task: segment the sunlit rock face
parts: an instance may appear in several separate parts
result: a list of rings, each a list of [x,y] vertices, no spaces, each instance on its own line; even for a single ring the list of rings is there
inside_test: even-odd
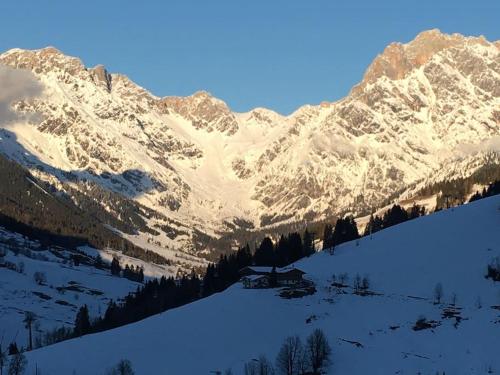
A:
[[[206,238],[217,238],[242,222],[256,227],[301,220],[316,220],[347,212],[362,212],[414,184],[470,174],[482,165],[498,161],[500,129],[500,43],[488,41],[482,37],[468,37],[431,30],[421,33],[408,44],[392,43],[369,66],[362,80],[347,97],[337,102],[303,106],[288,117],[259,107],[247,113],[235,113],[222,101],[205,92],[199,92],[187,97],[157,97],[123,75],[110,73],[101,65],[89,69],[77,58],[67,56],[52,47],[34,51],[15,49],[0,55],[1,64],[32,72],[45,88],[38,97],[12,103],[17,112],[37,114],[37,119],[5,128],[1,150],[32,169],[40,177],[58,182],[69,173],[77,180],[83,176],[104,189],[111,190],[151,210],[146,222],[162,234],[150,240],[160,243],[160,247],[196,253],[205,249]]]

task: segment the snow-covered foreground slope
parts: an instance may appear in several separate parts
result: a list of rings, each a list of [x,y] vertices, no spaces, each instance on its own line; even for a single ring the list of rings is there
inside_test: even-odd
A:
[[[32,241],[16,233],[10,232],[0,227],[0,252],[6,256],[0,257],[0,341],[5,345],[15,341],[19,347],[27,347],[28,333],[22,322],[26,311],[33,312],[37,317],[33,336],[35,341],[46,332],[61,327],[73,328],[77,310],[86,303],[92,317],[102,316],[110,300],[118,300],[135,291],[141,284],[122,277],[111,276],[109,269],[99,269],[93,266],[84,264],[75,265],[69,260],[77,253],[59,248],[52,252],[46,248],[40,247],[39,243]],[[167,276],[173,274],[169,268],[147,263],[107,250],[98,250],[88,247],[80,249],[93,257],[100,255],[104,263],[110,263],[113,256],[117,256],[123,266],[127,264],[144,268],[145,278]],[[38,285],[33,276],[38,272],[44,275],[45,281]],[[22,253],[16,253],[12,249],[17,246],[23,247]],[[9,263],[16,266],[15,270],[6,267]]]
[[[89,375],[103,374],[107,368],[124,358],[131,361],[138,375],[163,374],[208,374],[213,371],[231,368],[235,374],[241,373],[245,362],[264,354],[273,361],[285,336],[297,334],[303,338],[318,327],[325,331],[333,350],[333,363],[329,374],[435,374],[438,370],[450,374],[484,374],[489,370],[500,371],[498,348],[500,344],[500,311],[491,307],[500,305],[500,285],[484,278],[486,267],[494,257],[500,256],[500,195],[451,210],[443,211],[389,228],[366,238],[339,246],[334,255],[324,252],[298,262],[296,266],[307,272],[307,277],[316,283],[318,293],[303,298],[286,300],[278,296],[278,290],[245,290],[238,284],[219,294],[125,327],[76,339],[28,353],[29,365],[32,370],[36,365],[45,373]],[[356,273],[369,276],[375,296],[357,296],[348,287],[344,295],[330,287],[333,273],[348,273],[350,285]],[[453,292],[457,294],[457,307],[461,308],[462,321],[455,327],[455,319],[444,319],[441,314],[450,301]],[[421,314],[442,324],[433,329],[414,331],[412,327]],[[440,282],[444,290],[444,304],[433,305],[433,288]],[[343,340],[356,341],[363,345],[359,347]]]

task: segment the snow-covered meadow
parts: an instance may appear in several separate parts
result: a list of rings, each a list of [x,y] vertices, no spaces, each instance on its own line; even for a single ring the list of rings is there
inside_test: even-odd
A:
[[[20,347],[27,347],[28,333],[22,322],[26,311],[34,312],[36,316],[34,340],[44,332],[59,327],[73,327],[76,314],[79,308],[85,304],[88,306],[91,317],[102,316],[110,300],[117,300],[136,290],[141,284],[122,277],[111,276],[109,269],[100,269],[83,263],[76,265],[70,260],[77,253],[63,249],[49,249],[40,247],[38,243],[27,239],[19,234],[10,232],[0,227],[0,250],[5,256],[1,257],[0,278],[0,342],[4,348],[13,341]],[[134,258],[127,257],[111,250],[98,250],[88,247],[79,250],[93,257],[100,255],[104,263],[110,263],[113,256],[117,256],[124,267],[126,264],[143,267],[146,278],[166,276],[170,276],[169,269],[160,265],[148,264]],[[40,283],[35,282],[35,272],[44,276]],[[29,250],[12,251],[17,246]],[[16,269],[5,267],[8,263]]]
[[[89,375],[104,374],[107,369],[122,359],[130,360],[137,375],[168,374],[207,374],[231,368],[234,374],[242,374],[244,363],[264,354],[273,362],[285,336],[298,334],[303,339],[316,328],[324,330],[332,347],[332,363],[328,374],[434,374],[439,371],[448,374],[485,374],[489,371],[500,371],[500,309],[500,284],[485,278],[487,265],[500,254],[500,195],[460,207],[440,212],[395,226],[362,239],[339,246],[333,255],[323,252],[297,262],[295,266],[307,272],[306,277],[316,283],[317,293],[299,299],[282,299],[274,289],[246,290],[238,283],[226,291],[125,327],[64,342],[27,353],[30,372],[37,366],[45,374],[68,374]],[[351,287],[341,288],[332,287],[332,277],[347,273],[350,286],[356,274],[368,276],[374,296],[353,295]],[[434,328],[416,331],[412,327],[421,315],[439,324]],[[449,309],[454,295],[461,320],[443,317],[444,310]],[[444,294],[441,304],[434,304],[434,289],[437,283],[442,283]]]

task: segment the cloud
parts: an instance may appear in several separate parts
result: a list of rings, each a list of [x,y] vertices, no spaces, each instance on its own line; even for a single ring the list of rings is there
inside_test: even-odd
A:
[[[466,155],[475,154],[479,152],[500,152],[500,136],[492,136],[494,137],[482,141],[476,144],[470,143],[466,143],[458,145],[457,148],[458,151]]]
[[[317,150],[328,152],[336,152],[343,155],[352,155],[358,153],[358,146],[354,143],[347,139],[331,133],[326,133],[322,134],[313,135],[312,142],[313,147]]]
[[[42,85],[31,72],[24,70],[16,69],[0,64],[0,125],[4,125],[21,119],[21,115],[12,110],[12,104],[19,100],[33,98],[38,96],[42,93],[43,89]]]

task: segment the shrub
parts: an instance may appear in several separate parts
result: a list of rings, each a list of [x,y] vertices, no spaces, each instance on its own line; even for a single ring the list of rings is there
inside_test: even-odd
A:
[[[40,271],[36,271],[33,276],[34,277],[34,281],[39,285],[45,284],[47,280],[46,275],[45,273]]]

